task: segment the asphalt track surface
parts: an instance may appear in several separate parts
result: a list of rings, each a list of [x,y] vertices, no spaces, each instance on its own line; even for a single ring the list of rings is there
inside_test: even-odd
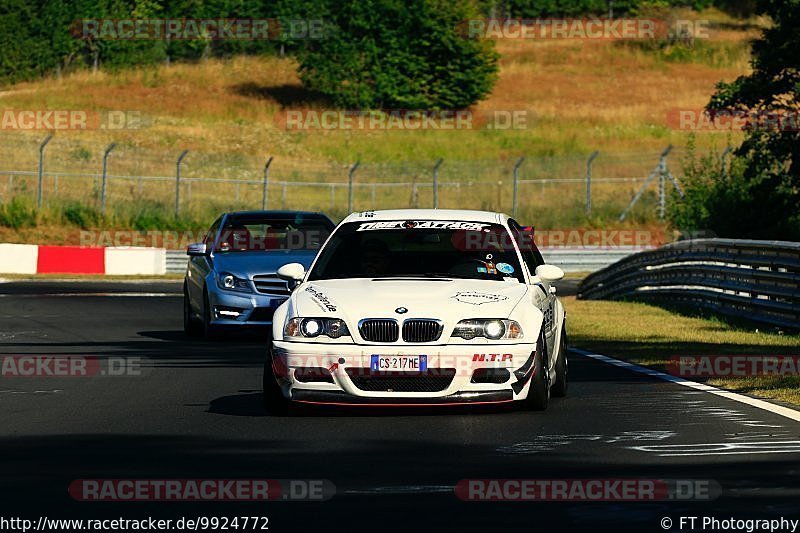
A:
[[[562,531],[664,531],[660,521],[669,516],[678,532],[680,516],[755,519],[800,517],[800,424],[775,413],[629,371],[571,352],[569,397],[553,400],[546,414],[504,409],[375,410],[371,409],[313,410],[291,418],[270,417],[261,407],[261,379],[265,340],[261,332],[219,343],[185,337],[181,330],[180,284],[175,282],[15,282],[0,283],[0,355],[76,355],[141,361],[138,376],[78,378],[0,376],[0,517],[101,518],[268,515],[270,531],[537,531],[545,528]],[[335,496],[324,502],[80,502],[70,497],[66,488],[75,479],[231,479],[235,478],[324,479],[335,485]],[[488,478],[573,479],[674,479],[707,481],[722,491],[715,499],[632,502],[464,502],[452,490],[459,480]],[[574,292],[574,283],[561,287],[561,294]]]

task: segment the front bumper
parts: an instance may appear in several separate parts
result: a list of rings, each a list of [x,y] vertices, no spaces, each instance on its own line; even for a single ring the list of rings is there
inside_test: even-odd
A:
[[[286,300],[287,296],[278,296],[255,293],[242,293],[223,290],[216,287],[209,291],[209,304],[211,308],[212,325],[217,326],[270,326],[275,309]]]
[[[461,345],[361,345],[273,341],[271,358],[277,379],[285,396],[296,402],[333,404],[432,405],[501,403],[524,399],[527,395],[527,385],[533,372],[536,344]],[[423,372],[378,372],[370,370],[372,355],[427,355],[427,370]],[[317,380],[308,381],[309,369],[317,370]],[[484,381],[488,371],[492,373],[492,382]]]

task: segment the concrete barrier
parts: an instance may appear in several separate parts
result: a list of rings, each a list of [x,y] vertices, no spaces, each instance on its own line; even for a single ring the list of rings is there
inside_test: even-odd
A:
[[[105,249],[105,274],[114,275],[161,275],[166,273],[166,250],[159,248],[127,247],[110,247]]]
[[[0,243],[0,273],[19,274],[33,274],[37,273],[38,245],[18,244],[10,244]]]

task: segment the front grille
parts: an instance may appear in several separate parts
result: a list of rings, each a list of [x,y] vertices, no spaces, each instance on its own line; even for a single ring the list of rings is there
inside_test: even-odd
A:
[[[250,316],[248,320],[254,322],[268,322],[272,321],[274,312],[274,308],[270,307],[259,307],[254,309]]]
[[[404,322],[402,328],[402,337],[405,342],[432,342],[438,340],[442,332],[443,327],[439,321],[431,319],[409,319]]]
[[[288,296],[290,292],[286,281],[273,276],[254,276],[253,280],[257,292],[264,294],[284,296]]]
[[[397,342],[399,334],[399,327],[397,323],[394,319],[368,319],[359,322],[359,331],[363,339],[370,342]]]
[[[455,375],[456,369],[434,369],[418,374],[384,372],[378,373],[372,373],[369,368],[347,368],[347,374],[358,389],[370,392],[441,392],[449,387]]]

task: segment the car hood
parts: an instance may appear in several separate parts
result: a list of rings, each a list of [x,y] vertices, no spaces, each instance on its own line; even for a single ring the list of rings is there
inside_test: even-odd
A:
[[[316,255],[316,251],[302,250],[275,250],[271,251],[260,251],[215,253],[213,259],[215,270],[219,273],[226,272],[245,279],[250,279],[254,275],[273,274],[284,264],[296,262],[304,265],[307,270]]]
[[[314,281],[303,283],[293,292],[292,301],[294,316],[315,317],[328,316],[341,318],[354,325],[362,318],[433,318],[442,320],[448,323],[466,318],[507,318],[527,291],[527,285],[519,283],[477,280],[410,279],[406,280],[368,279],[348,279]],[[406,308],[406,312],[398,313],[397,308]]]

